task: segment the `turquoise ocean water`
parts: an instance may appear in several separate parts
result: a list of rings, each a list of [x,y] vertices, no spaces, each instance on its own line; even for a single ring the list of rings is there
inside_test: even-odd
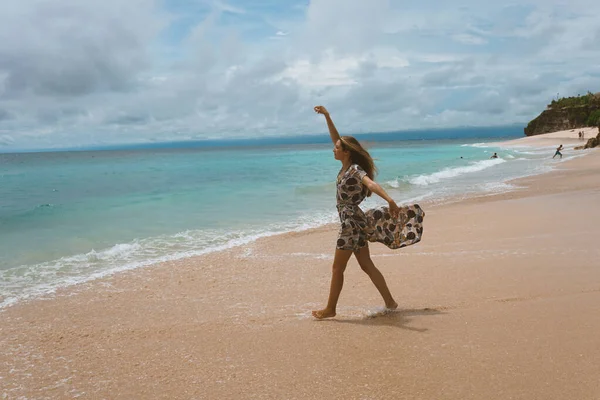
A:
[[[213,143],[209,145],[179,144],[83,151],[12,153],[0,154],[0,308],[30,297],[51,292],[58,287],[74,284],[119,271],[200,254],[249,242],[263,236],[315,227],[336,221],[334,180],[341,164],[333,158],[328,136],[317,140],[313,138]],[[368,145],[380,171],[377,179],[399,203],[422,201],[443,202],[475,194],[499,192],[514,189],[507,181],[514,178],[546,172],[559,161],[551,159],[552,149],[501,149],[489,143],[523,136],[521,127],[508,127],[391,134],[358,136]],[[365,208],[382,202],[373,198],[362,204]],[[497,150],[501,158],[492,160],[488,157]]]

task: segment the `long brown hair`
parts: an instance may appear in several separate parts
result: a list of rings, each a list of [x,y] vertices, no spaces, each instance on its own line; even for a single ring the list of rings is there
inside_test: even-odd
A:
[[[358,142],[358,140],[351,136],[341,136],[340,139],[342,150],[350,152],[350,159],[353,164],[357,164],[366,172],[368,177],[374,180],[377,172],[377,169],[371,156],[367,150]],[[367,192],[367,196],[371,196],[371,191],[365,188]]]

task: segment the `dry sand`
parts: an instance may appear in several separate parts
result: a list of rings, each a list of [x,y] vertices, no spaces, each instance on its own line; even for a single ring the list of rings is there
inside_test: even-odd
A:
[[[527,137],[509,141],[498,143],[503,146],[528,146],[532,145],[537,146],[557,146],[561,144],[565,145],[567,147],[584,146],[588,139],[598,136],[598,127],[587,127],[585,128],[573,129],[560,131],[544,134]],[[579,139],[578,134],[580,131],[584,133],[584,140]]]
[[[397,312],[382,314],[380,296],[352,258],[336,319],[315,321],[309,311],[325,305],[336,230],[335,226],[263,239],[236,249],[129,272],[62,291],[52,298],[20,304],[0,313],[0,397],[4,399],[38,398],[154,399],[600,399],[600,151],[590,150],[588,156],[560,163],[559,171],[515,182],[521,190],[494,196],[486,196],[448,205],[427,207],[423,242],[395,252],[375,243],[370,250],[401,307]]]

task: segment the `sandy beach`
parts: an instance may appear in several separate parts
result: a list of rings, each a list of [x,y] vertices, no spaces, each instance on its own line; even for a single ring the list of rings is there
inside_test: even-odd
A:
[[[384,312],[379,294],[353,258],[348,267],[336,318],[318,321],[310,317],[311,311],[325,305],[337,227],[333,226],[265,238],[239,248],[127,272],[60,291],[54,296],[19,304],[0,311],[0,398],[7,399],[402,399],[600,399],[600,289],[600,149],[580,151],[586,156],[563,162],[557,160],[556,171],[511,182],[519,189],[503,194],[482,196],[444,205],[421,204],[426,212],[423,242],[397,251],[372,243],[371,253],[400,306],[396,312]],[[580,145],[576,130],[519,139],[503,145]]]
[[[598,135],[598,127],[587,127],[585,128],[573,129],[554,132],[541,135],[536,135],[499,143],[504,146],[516,146],[514,147],[535,145],[536,146],[557,146],[561,144],[569,147],[584,146],[587,140]],[[583,132],[584,137],[582,141],[578,136],[578,132]]]

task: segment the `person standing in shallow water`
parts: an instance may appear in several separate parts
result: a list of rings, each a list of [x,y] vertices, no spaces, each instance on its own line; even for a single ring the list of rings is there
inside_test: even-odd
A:
[[[335,317],[337,304],[344,282],[344,273],[350,257],[354,254],[361,268],[370,278],[383,298],[386,308],[394,310],[399,306],[391,294],[384,277],[374,264],[370,257],[367,234],[367,219],[364,213],[358,206],[363,199],[373,193],[378,195],[388,202],[389,212],[393,218],[397,218],[400,210],[398,206],[379,184],[373,181],[376,170],[373,160],[370,155],[355,138],[348,136],[340,136],[326,108],[322,106],[315,106],[314,111],[325,116],[331,139],[334,145],[334,158],[342,162],[342,167],[337,176],[337,206],[341,224],[341,228],[338,236],[332,269],[331,285],[327,304],[324,309],[312,311],[312,315],[318,319]]]

